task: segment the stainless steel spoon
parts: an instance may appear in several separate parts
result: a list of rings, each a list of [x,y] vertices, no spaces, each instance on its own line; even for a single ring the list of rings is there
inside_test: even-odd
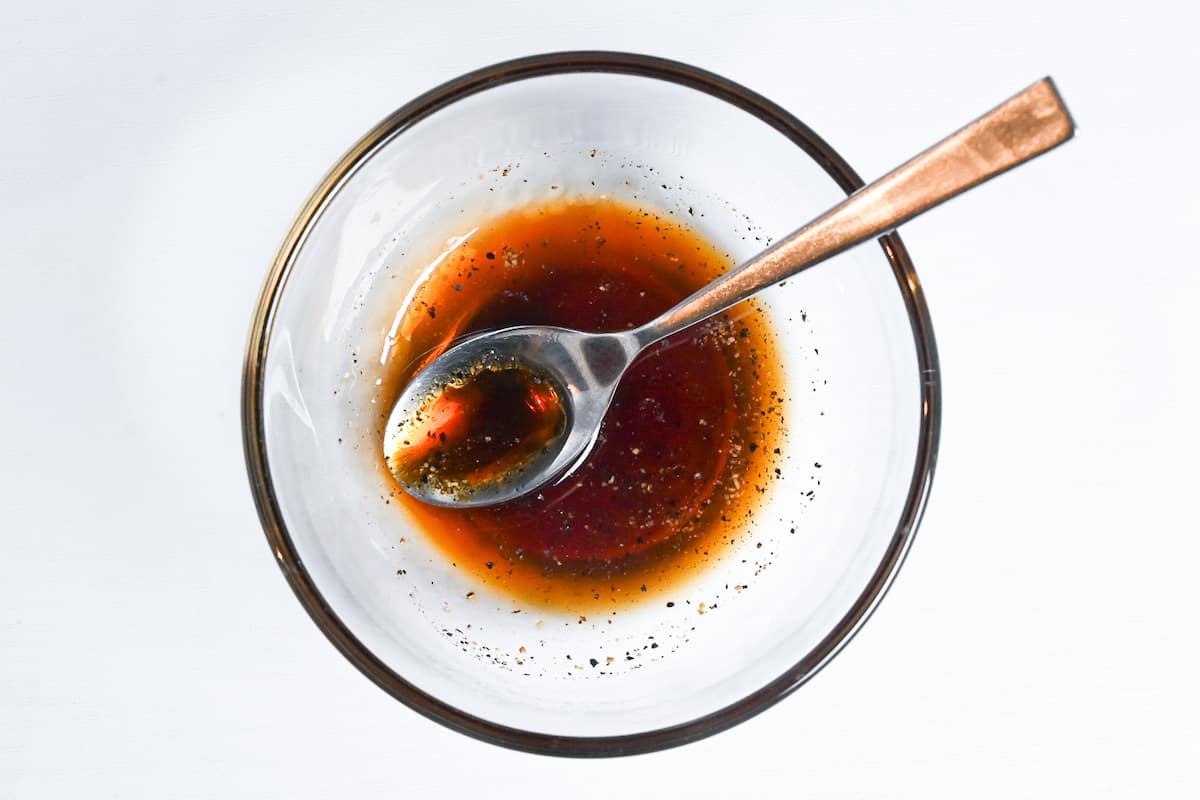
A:
[[[413,378],[394,405],[385,430],[385,451],[390,454],[434,396],[481,365],[520,365],[551,379],[566,407],[566,425],[561,435],[511,473],[478,485],[449,487],[435,480],[407,482],[396,475],[405,490],[422,501],[445,506],[476,506],[496,504],[522,496],[555,479],[561,480],[583,461],[593,444],[621,377],[640,352],[653,343],[709,317],[844,250],[878,236],[970,188],[1059,145],[1073,136],[1074,125],[1050,78],[1045,78],[853,195],[803,227],[639,328],[615,333],[588,333],[556,327],[521,326],[471,336],[436,358]]]

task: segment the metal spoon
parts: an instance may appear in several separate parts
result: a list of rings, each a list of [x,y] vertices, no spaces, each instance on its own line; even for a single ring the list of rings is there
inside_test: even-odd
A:
[[[435,359],[413,378],[394,405],[385,430],[385,450],[389,454],[435,395],[484,364],[496,369],[515,364],[551,380],[565,406],[566,424],[561,434],[511,473],[477,485],[448,487],[437,480],[400,481],[405,490],[420,500],[439,505],[464,507],[496,504],[522,496],[557,478],[561,480],[583,461],[593,444],[622,375],[643,349],[851,247],[882,234],[970,188],[1059,145],[1073,136],[1074,125],[1050,78],[1045,78],[850,197],[798,230],[637,329],[611,333],[588,333],[556,327],[521,326],[471,336]]]

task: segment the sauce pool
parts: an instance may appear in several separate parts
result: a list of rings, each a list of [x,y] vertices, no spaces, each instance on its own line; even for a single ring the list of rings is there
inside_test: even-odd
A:
[[[565,480],[504,504],[473,508],[446,508],[421,503],[398,489],[394,497],[447,559],[485,585],[514,600],[572,613],[651,599],[724,556],[745,533],[771,481],[784,436],[782,383],[771,332],[762,312],[751,301],[651,346],[625,373],[588,460]],[[460,335],[516,325],[554,325],[598,332],[634,328],[669,308],[731,267],[730,259],[693,230],[667,215],[606,199],[545,202],[487,220],[452,250],[411,296],[401,315],[387,365],[383,399],[389,408],[408,380]],[[499,392],[512,407],[507,413],[448,415],[473,422],[426,442],[427,452],[441,451],[442,467],[460,477],[475,475],[497,435],[536,438],[559,421],[527,406],[537,392],[514,384]],[[441,395],[479,411],[484,394],[469,398]],[[520,382],[519,376],[498,374],[487,380]],[[393,470],[401,453],[387,453]],[[428,459],[406,457],[405,463],[428,463]]]

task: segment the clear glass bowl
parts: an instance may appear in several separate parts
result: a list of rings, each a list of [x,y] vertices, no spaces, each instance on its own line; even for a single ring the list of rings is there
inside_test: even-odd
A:
[[[380,687],[412,708],[458,731],[516,749],[564,755],[619,755],[670,747],[718,732],[768,707],[809,679],[843,647],[881,598],[906,554],[929,491],[938,439],[939,373],[930,321],[914,269],[897,235],[859,248],[759,296],[776,332],[786,380],[788,435],[782,477],[766,496],[738,548],[680,590],[673,604],[645,602],[610,620],[540,611],[480,589],[425,541],[420,529],[392,503],[378,438],[380,360],[398,303],[450,239],[476,221],[555,192],[585,196],[604,193],[679,214],[740,262],[863,184],[826,142],[790,114],[744,87],[690,66],[640,55],[583,52],[529,57],[466,74],[408,103],[369,132],[337,163],[303,208],[271,267],[255,316],[245,367],[243,428],[251,485],[267,537],[289,582],[316,623],[342,653]]]

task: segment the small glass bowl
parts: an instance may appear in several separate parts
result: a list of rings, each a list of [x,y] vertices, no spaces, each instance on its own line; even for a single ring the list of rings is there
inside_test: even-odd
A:
[[[863,185],[836,151],[790,113],[743,87],[692,66],[640,55],[577,51],[530,57],[488,67],[444,84],[401,107],[357,142],[314,191],[279,249],[257,307],[246,358],[243,397],[244,444],[251,484],[263,527],[287,580],[317,625],[357,668],[398,700],[448,727],[493,743],[539,753],[585,756],[632,754],[679,745],[726,729],[773,704],[813,676],[843,647],[883,596],[908,550],[929,491],[937,447],[940,411],[939,371],[930,320],[911,261],[897,235],[886,236],[760,295],[783,358],[788,435],[783,469],[736,548],[666,601],[656,597],[608,620],[539,610],[482,589],[431,546],[414,523],[392,502],[377,429],[384,352],[397,308],[441,250],[477,221],[542,198],[605,194],[679,215],[740,262]]]

